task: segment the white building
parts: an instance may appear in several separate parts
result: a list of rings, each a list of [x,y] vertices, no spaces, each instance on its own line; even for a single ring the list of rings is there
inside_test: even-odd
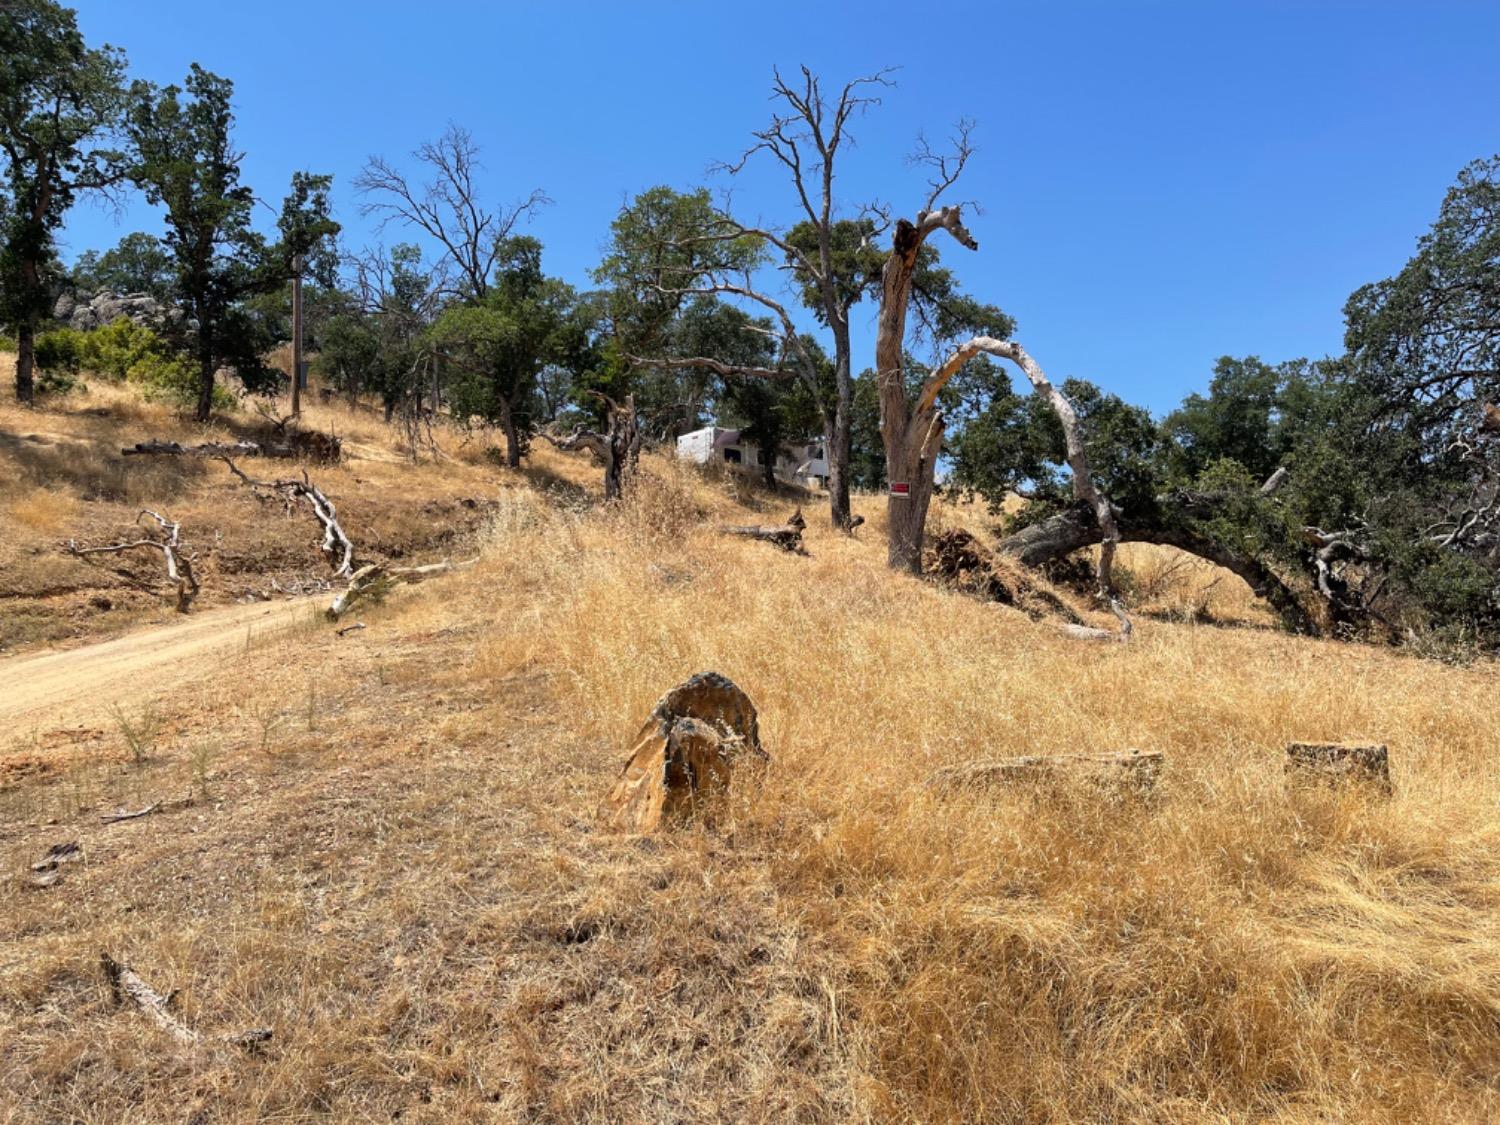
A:
[[[740,431],[711,426],[680,436],[677,441],[677,455],[684,460],[699,464],[722,464],[738,471],[759,475],[763,473],[763,453],[755,443],[741,440]],[[829,473],[825,444],[822,439],[784,444],[772,470],[778,479],[808,487],[825,487]]]

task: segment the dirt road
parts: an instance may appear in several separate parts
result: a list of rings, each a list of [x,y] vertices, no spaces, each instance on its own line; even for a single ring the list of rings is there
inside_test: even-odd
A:
[[[0,739],[48,726],[74,725],[95,717],[116,703],[140,699],[204,674],[209,669],[197,656],[245,645],[248,629],[256,637],[294,624],[313,611],[317,599],[299,598],[270,603],[256,603],[207,611],[167,624],[137,631],[115,639],[70,650],[0,659]]]

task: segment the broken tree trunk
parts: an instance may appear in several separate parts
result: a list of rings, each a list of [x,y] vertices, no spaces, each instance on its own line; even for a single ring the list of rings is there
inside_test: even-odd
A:
[[[568,451],[588,450],[601,462],[604,468],[604,500],[611,502],[621,498],[638,462],[642,439],[639,429],[633,393],[622,404],[599,392],[589,390],[590,395],[605,403],[608,413],[607,432],[599,433],[579,424],[571,435],[561,439],[543,429],[535,432],[559,450]]]
[[[1164,760],[1162,752],[1130,750],[1124,752],[1021,757],[956,766],[937,771],[928,778],[928,786],[940,791],[985,790],[1000,787],[1034,786],[1085,781],[1104,789],[1139,795],[1152,793],[1159,779]]]
[[[693,676],[662,697],[641,729],[620,777],[606,798],[601,813],[612,827],[639,832],[653,832],[663,823],[708,810],[702,802],[729,789],[734,769],[745,755],[758,762],[769,759],[759,740],[757,711],[746,694],[731,681],[714,671]]]
[[[1388,797],[1393,791],[1389,768],[1389,758],[1387,746],[1379,744],[1292,742],[1286,748],[1284,771],[1289,781],[1317,783],[1333,786],[1356,784],[1367,786]]]
[[[177,611],[186,615],[200,588],[189,557],[181,554],[180,537],[180,524],[170,520],[154,511],[147,509],[138,514],[137,521],[149,515],[163,531],[164,537],[160,539],[151,538],[95,547],[80,547],[71,539],[65,546],[65,551],[77,557],[118,553],[141,548],[157,550],[163,554],[168,578],[174,585]]]
[[[353,573],[346,588],[338,594],[325,612],[328,620],[337,620],[355,604],[363,600],[378,600],[397,584],[416,584],[428,578],[472,565],[478,561],[477,557],[455,563],[448,560],[416,567],[393,568],[382,564],[368,564]]]
[[[802,536],[807,523],[798,507],[784,525],[759,525],[723,526],[719,528],[720,534],[746,537],[771,543],[787,551],[800,554],[807,554],[802,542]]]

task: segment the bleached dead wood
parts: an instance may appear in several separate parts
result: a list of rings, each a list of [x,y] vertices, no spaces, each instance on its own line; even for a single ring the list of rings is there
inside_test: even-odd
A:
[[[204,1038],[173,1015],[170,1009],[175,992],[162,995],[125,964],[117,961],[107,952],[101,952],[100,959],[102,968],[117,1002],[130,1001],[153,1021],[158,1027],[180,1043],[187,1046],[198,1046],[205,1042]],[[273,1034],[271,1028],[256,1028],[221,1037],[219,1041],[229,1045],[248,1048],[269,1040]]]
[[[720,534],[746,537],[771,543],[787,551],[800,554],[807,554],[801,540],[806,526],[806,522],[799,507],[784,525],[759,525],[723,526],[719,528]]]
[[[190,558],[182,554],[180,548],[180,524],[148,509],[138,514],[137,523],[143,517],[150,516],[165,534],[161,539],[149,538],[114,544],[83,548],[70,539],[64,549],[77,558],[100,554],[113,554],[143,548],[159,551],[163,554],[169,581],[173,583],[176,593],[176,607],[179,613],[187,613],[200,588],[193,571]]]
[[[479,561],[477,557],[456,562],[447,560],[422,566],[395,568],[380,564],[368,564],[351,575],[348,586],[338,594],[325,612],[328,619],[337,620],[357,602],[381,597],[397,584],[415,584],[432,577],[470,566]]]
[[[352,543],[338,522],[336,508],[330,499],[316,486],[312,485],[305,470],[301,479],[266,481],[255,480],[242,471],[228,455],[220,455],[217,459],[222,460],[233,474],[258,494],[262,488],[279,494],[287,510],[294,506],[298,499],[305,499],[324,531],[320,549],[336,577],[348,576],[354,569],[354,549]]]
[[[1120,622],[1120,628],[1118,632],[1096,627],[1072,623],[1066,623],[1059,626],[1060,631],[1065,635],[1074,639],[1104,643],[1129,643],[1133,634],[1133,623],[1119,601],[1112,598],[1110,602],[1110,608]]]

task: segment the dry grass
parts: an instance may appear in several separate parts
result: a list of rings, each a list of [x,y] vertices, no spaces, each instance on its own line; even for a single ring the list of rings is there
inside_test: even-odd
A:
[[[1493,665],[1463,669],[1271,632],[1145,620],[1131,646],[1078,646],[1021,614],[886,572],[878,503],[856,542],[812,525],[808,559],[712,534],[713,522],[747,521],[731,489],[654,460],[635,500],[606,512],[587,464],[541,449],[525,479],[502,477],[480,566],[365,612],[368,630],[341,640],[314,626],[252,648],[161,706],[163,729],[151,759],[136,766],[120,733],[98,724],[77,767],[14,783],[0,798],[4,869],[17,874],[53,841],[81,838],[87,858],[49,891],[15,892],[0,924],[0,1079],[16,1120],[221,1120],[772,1121],[1337,1121],[1490,1120],[1500,1111],[1500,852]],[[741,789],[727,824],[641,839],[602,833],[592,815],[636,727],[662,690],[706,667],[730,675],[756,699],[773,765],[761,784]],[[936,800],[919,782],[933,768],[988,756],[1130,746],[1164,749],[1170,765],[1159,801],[1131,806],[1088,794]],[[273,1024],[278,1036],[264,1056],[175,1050],[134,1013],[113,1008],[94,964],[105,947],[161,987],[183,987],[182,1017],[210,1033]],[[1398,795],[1386,804],[1283,790],[1280,747],[1299,738],[1377,738],[1391,744]],[[153,817],[104,828],[97,810],[165,795],[191,799]]]

